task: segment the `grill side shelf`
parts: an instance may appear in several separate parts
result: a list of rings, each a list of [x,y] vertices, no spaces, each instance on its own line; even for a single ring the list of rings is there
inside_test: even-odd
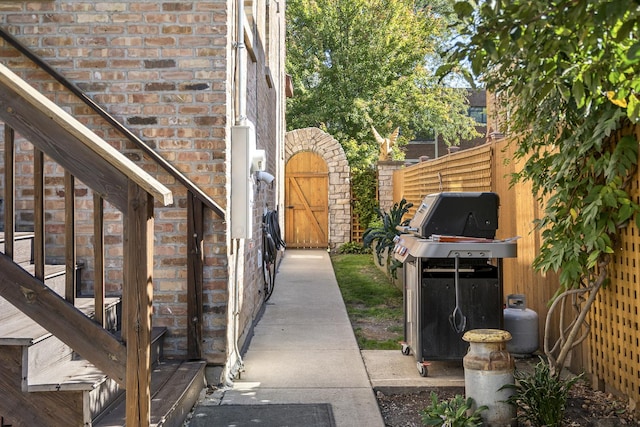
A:
[[[436,242],[430,239],[419,238],[407,235],[400,235],[394,250],[394,256],[398,261],[403,262],[410,258],[509,258],[513,258],[517,256],[517,245],[515,241],[505,241],[483,242],[479,243],[471,242],[456,243],[450,242]]]

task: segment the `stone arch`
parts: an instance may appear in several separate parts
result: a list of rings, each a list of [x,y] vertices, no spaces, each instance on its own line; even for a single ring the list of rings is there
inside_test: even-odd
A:
[[[287,132],[285,136],[285,164],[294,155],[303,151],[311,151],[321,156],[327,164],[329,172],[329,247],[333,250],[342,244],[351,241],[351,195],[350,170],[344,150],[337,140],[325,132],[317,128],[305,128]]]

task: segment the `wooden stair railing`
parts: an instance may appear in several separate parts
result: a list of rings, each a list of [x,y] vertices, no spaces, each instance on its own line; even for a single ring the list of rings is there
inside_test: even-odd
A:
[[[0,294],[1,295],[126,388],[127,426],[148,426],[150,417],[150,340],[151,334],[153,239],[153,207],[154,197],[163,207],[173,203],[172,192],[4,66],[0,64],[0,120],[5,123],[5,218],[12,226],[5,226],[8,241],[13,242],[14,190],[14,130],[34,145],[35,210],[34,215],[34,260],[36,274],[34,278],[13,264],[11,242],[6,252],[9,257],[0,257],[0,268],[8,273],[0,276]],[[44,277],[44,153],[65,169],[65,186],[68,197],[65,205],[72,206],[74,176],[79,179],[96,194],[97,199],[108,201],[123,214],[125,233],[123,267],[124,338],[126,349],[109,334],[76,310],[70,302],[58,297],[41,282]],[[73,299],[75,293],[68,281],[65,291],[66,300]],[[66,244],[73,243],[74,239],[73,230],[67,231]],[[75,258],[75,250],[68,250],[65,256]],[[66,221],[73,221],[73,213],[67,213]],[[67,259],[68,265],[76,260]]]
[[[187,281],[187,316],[189,320],[187,324],[187,356],[192,359],[202,359],[202,347],[203,309],[202,305],[204,256],[202,249],[204,234],[204,209],[209,209],[224,221],[226,213],[221,206],[170,163],[101,107],[89,97],[80,89],[52,67],[4,28],[0,27],[0,37],[52,77],[100,116],[121,134],[142,151],[187,189],[187,266],[188,270]]]
[[[39,57],[35,53],[25,46],[4,28],[0,27],[0,37],[13,46],[21,53],[27,57],[48,74],[54,78],[104,119],[124,136],[151,157],[151,159],[164,169],[181,183],[195,199],[199,200],[202,204],[210,209],[223,220],[225,219],[225,211],[218,203],[200,189],[188,178],[165,159],[157,153],[147,144],[129,130],[106,111],[97,104],[81,90]]]

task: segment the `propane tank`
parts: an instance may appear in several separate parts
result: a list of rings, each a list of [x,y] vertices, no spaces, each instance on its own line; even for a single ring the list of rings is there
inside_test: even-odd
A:
[[[507,344],[507,350],[516,357],[528,357],[538,349],[538,316],[536,312],[526,307],[526,299],[525,295],[519,294],[511,294],[507,296],[507,303],[504,312],[504,328],[511,333],[512,339]]]
[[[508,331],[493,329],[476,329],[465,332],[462,339],[469,342],[469,350],[463,359],[465,386],[465,395],[472,398],[474,402],[472,410],[476,410],[480,406],[486,405],[487,409],[481,413],[483,425],[493,427],[504,427],[517,425],[516,418],[516,407],[506,401],[514,392],[513,388],[502,388],[506,385],[514,384],[515,361],[506,349],[506,342],[512,338]]]

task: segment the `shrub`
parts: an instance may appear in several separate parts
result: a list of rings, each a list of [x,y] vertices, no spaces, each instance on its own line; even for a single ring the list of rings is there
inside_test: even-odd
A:
[[[377,183],[377,173],[375,168],[368,167],[364,168],[358,168],[352,169],[352,174],[351,181],[353,198],[352,203],[354,216],[358,218],[360,225],[365,229],[371,226],[371,222],[375,220],[375,207],[377,203],[376,193]]]
[[[343,254],[364,254],[371,253],[371,248],[366,248],[360,243],[351,241],[353,242],[348,242],[341,245],[338,249],[338,253]]]
[[[519,408],[517,419],[535,427],[545,426],[550,427],[557,427],[561,425],[569,392],[575,383],[582,378],[583,374],[569,379],[563,379],[556,375],[551,374],[549,365],[541,359],[534,369],[533,374],[519,371],[514,372],[515,384],[507,384],[502,388],[513,388],[516,392],[506,400]]]
[[[471,412],[474,402],[471,396],[465,400],[463,396],[457,395],[449,400],[445,401],[439,402],[436,393],[430,392],[431,404],[421,412],[423,424],[429,426],[464,427],[475,427],[482,424],[481,412],[489,408],[484,405]]]

